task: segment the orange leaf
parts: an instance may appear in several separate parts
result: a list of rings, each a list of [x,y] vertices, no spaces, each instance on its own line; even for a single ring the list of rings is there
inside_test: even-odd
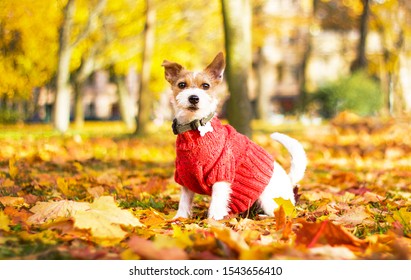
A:
[[[286,218],[284,209],[282,205],[274,212],[274,213],[276,221],[276,229],[277,231],[283,229],[286,223]]]
[[[31,215],[31,213],[24,209],[18,210],[17,209],[13,207],[7,206],[4,210],[4,214],[6,214],[10,217],[12,226],[13,225],[17,225],[20,224],[26,229],[30,228],[29,227],[28,223],[27,225],[27,220]]]
[[[16,197],[4,196],[5,197],[0,197],[0,203],[4,205],[5,206],[12,206],[16,207],[21,206],[25,203],[24,198],[20,197]]]
[[[288,240],[290,236],[290,235],[292,232],[292,225],[293,225],[292,221],[287,221],[287,223],[285,224],[281,239],[284,240]]]
[[[129,241],[128,244],[131,250],[136,254],[140,256],[144,259],[155,260],[188,260],[188,255],[184,250],[180,248],[165,248],[161,249],[156,247],[154,242],[141,238],[137,236],[132,236]]]
[[[297,232],[297,236],[296,241],[297,244],[303,244],[310,248],[314,247],[317,244],[327,244],[332,246],[343,245],[348,246],[351,248],[364,248],[368,244],[364,241],[359,239],[347,231],[341,226],[333,224],[329,221],[324,221],[320,223],[311,223],[304,221],[300,222],[303,226],[302,229]]]

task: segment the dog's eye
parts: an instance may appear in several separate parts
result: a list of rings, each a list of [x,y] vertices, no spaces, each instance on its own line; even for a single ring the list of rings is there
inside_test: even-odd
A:
[[[180,89],[184,89],[186,87],[186,83],[184,82],[180,82],[179,84],[178,82],[178,86]]]
[[[210,87],[211,86],[207,83],[204,83],[201,85],[204,90],[208,90]]]

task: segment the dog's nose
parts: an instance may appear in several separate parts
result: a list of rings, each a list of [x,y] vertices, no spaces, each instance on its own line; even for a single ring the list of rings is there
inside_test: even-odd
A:
[[[188,97],[189,102],[194,105],[198,103],[199,103],[200,98],[196,95],[192,95]]]

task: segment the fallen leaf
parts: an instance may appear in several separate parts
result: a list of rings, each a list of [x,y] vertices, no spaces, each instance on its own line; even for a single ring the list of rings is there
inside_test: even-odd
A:
[[[12,206],[14,207],[23,206],[24,202],[25,204],[24,198],[20,197],[3,196],[5,197],[0,197],[0,203],[4,205],[5,206]]]
[[[329,259],[340,259],[344,260],[355,259],[357,258],[355,254],[350,250],[346,247],[342,246],[339,246],[333,247],[329,245],[325,245],[325,246],[316,247],[312,248],[309,249],[309,252],[315,256],[318,256],[322,258]]]
[[[131,250],[136,254],[140,256],[144,259],[153,260],[188,260],[188,255],[183,249],[179,248],[157,248],[154,242],[146,240],[137,236],[132,236],[129,241],[128,244]]]
[[[297,216],[297,212],[294,205],[292,203],[289,199],[286,200],[282,198],[274,198],[275,203],[280,207],[282,206],[284,210],[286,216],[291,218],[295,218]]]
[[[96,187],[88,188],[87,191],[89,194],[95,198],[98,198],[104,194],[104,188],[102,186],[98,186]]]
[[[122,239],[126,236],[127,232],[123,231],[120,225],[131,226],[136,227],[136,226],[140,227],[144,226],[140,221],[127,210],[123,210],[116,205],[112,196],[102,196],[94,201],[87,209],[77,211],[72,215],[74,219],[74,226],[81,229],[90,229],[92,235],[97,238],[104,239]]]
[[[0,211],[0,230],[6,231],[6,232],[10,231],[10,226],[9,228],[10,221],[9,217],[1,210]]]
[[[16,162],[14,157],[12,157],[9,161],[9,174],[12,179],[15,179],[19,173],[19,171],[16,165]]]
[[[57,187],[63,195],[64,194],[67,198],[69,195],[69,185],[67,180],[63,178],[59,177],[58,179],[57,177]]]
[[[85,202],[78,202],[66,200],[63,200],[55,202],[39,202],[29,210],[34,214],[28,220],[29,223],[36,224],[41,224],[55,219],[60,217],[71,218],[77,211],[90,209],[90,204]]]
[[[371,218],[371,214],[367,213],[365,207],[361,205],[361,206],[351,208],[350,210],[344,213],[340,216],[334,215],[336,214],[330,215],[330,220],[334,221],[335,224],[340,224],[354,226],[361,224],[363,224],[366,219]]]
[[[328,244],[332,246],[344,245],[353,248],[362,248],[366,245],[365,241],[359,239],[350,233],[341,226],[340,225],[336,225],[329,221],[324,221],[320,223],[313,223],[302,221],[302,228],[297,233],[296,244],[303,244],[310,248],[314,247],[318,244]]]
[[[242,236],[239,233],[232,230],[231,229],[224,226],[212,226],[211,228],[211,232],[215,234],[216,238],[225,243],[232,249],[239,253],[243,252],[241,251],[249,250],[249,247]]]
[[[285,212],[283,206],[281,205],[277,210],[276,209],[274,213],[276,224],[276,230],[278,231],[284,228],[286,221]]]
[[[3,209],[4,213],[9,216],[10,220],[11,220],[10,225],[20,225],[24,228],[28,230],[29,226],[27,221],[31,214],[27,210],[23,209],[17,209],[13,207],[8,206]]]
[[[406,232],[409,233],[411,232],[411,212],[408,212],[406,208],[404,207],[397,211],[394,211],[393,214],[393,219],[396,221],[400,222]]]

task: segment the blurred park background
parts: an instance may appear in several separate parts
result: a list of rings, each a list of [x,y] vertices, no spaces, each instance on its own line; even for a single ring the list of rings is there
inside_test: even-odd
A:
[[[66,132],[73,127],[80,128],[89,120],[122,120],[130,132],[143,135],[155,124],[161,124],[172,119],[172,112],[169,102],[169,87],[165,80],[161,64],[164,59],[178,62],[190,69],[200,69],[206,66],[219,51],[224,51],[228,60],[225,83],[220,93],[224,102],[220,114],[242,132],[250,135],[250,122],[253,118],[280,124],[289,116],[311,124],[332,118],[342,111],[349,111],[361,116],[408,116],[411,110],[411,2],[407,0],[216,0],[202,1],[180,0],[48,0],[41,1],[23,0],[0,0],[0,124],[21,123],[50,123],[58,132]]]

